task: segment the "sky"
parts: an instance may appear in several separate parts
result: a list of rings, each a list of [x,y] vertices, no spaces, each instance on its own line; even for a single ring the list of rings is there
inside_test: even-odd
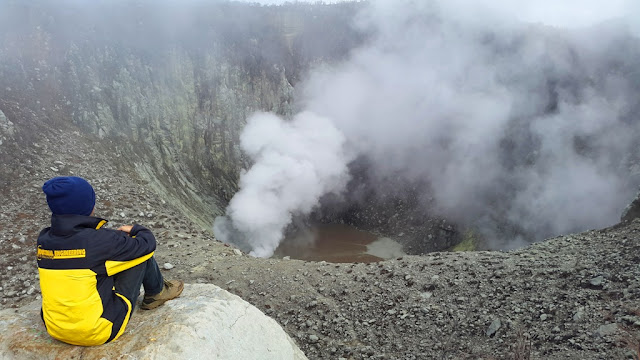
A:
[[[464,8],[490,8],[492,12],[500,13],[505,17],[513,17],[523,21],[535,23],[543,23],[548,25],[564,27],[578,27],[591,25],[600,21],[611,18],[629,17],[640,30],[640,1],[632,0],[563,0],[559,1],[535,0],[477,0],[473,1],[461,0],[452,0],[448,2],[454,9]],[[239,1],[269,5],[279,5],[288,2],[303,2],[314,3],[318,0],[241,0]],[[352,2],[358,0],[321,0],[325,3]],[[396,0],[383,0],[392,5]],[[472,11],[470,16],[475,16],[476,12]]]
[[[297,2],[306,3],[315,3],[319,1],[326,3],[332,3],[347,2],[358,1],[356,0],[238,0],[238,1],[250,3],[259,3],[265,5],[279,5],[287,3],[293,3]]]

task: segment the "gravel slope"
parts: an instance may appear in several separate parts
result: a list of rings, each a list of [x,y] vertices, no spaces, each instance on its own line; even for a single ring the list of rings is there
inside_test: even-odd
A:
[[[615,227],[555,238],[513,252],[434,253],[423,257],[412,256],[371,264],[338,264],[252,258],[215,240],[209,231],[198,227],[151,189],[134,171],[134,167],[114,150],[114,145],[73,132],[50,129],[48,136],[18,147],[5,143],[0,149],[0,158],[5,165],[0,171],[0,252],[1,308],[18,307],[37,298],[39,290],[35,260],[35,240],[40,229],[48,224],[49,211],[39,186],[52,176],[74,174],[87,178],[97,191],[97,215],[111,220],[109,227],[138,222],[151,228],[159,239],[157,258],[160,264],[170,263],[172,268],[164,271],[166,277],[179,278],[191,283],[213,283],[241,296],[278,321],[311,359],[633,359],[631,347],[640,341],[640,219]]]

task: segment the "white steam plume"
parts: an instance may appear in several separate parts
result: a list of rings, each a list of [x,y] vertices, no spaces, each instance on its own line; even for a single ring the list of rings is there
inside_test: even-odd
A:
[[[633,33],[640,17],[628,15],[639,5],[625,0],[580,2],[574,9],[560,6],[554,1],[474,1],[450,0],[444,1],[372,1],[358,19],[358,26],[375,36],[344,64],[314,71],[304,85],[304,107],[328,120],[321,121],[327,128],[322,141],[336,140],[329,149],[337,167],[312,165],[314,177],[297,177],[287,164],[300,162],[297,146],[307,141],[297,133],[306,126],[290,127],[263,114],[252,120],[245,131],[250,134],[263,118],[260,134],[265,142],[272,125],[277,138],[271,145],[295,144],[271,153],[267,145],[251,146],[243,145],[257,163],[241,180],[241,189],[227,210],[228,219],[216,221],[218,237],[231,222],[258,256],[269,256],[277,245],[293,213],[308,213],[324,193],[343,190],[347,165],[353,158],[346,153],[367,157],[372,173],[379,177],[401,177],[408,182],[428,182],[438,214],[479,229],[500,248],[521,245],[521,240],[502,236],[500,228],[506,221],[523,232],[541,237],[613,224],[635,190],[640,174],[629,170],[640,135],[638,125],[640,69],[638,39]],[[316,164],[315,156],[327,154],[300,146],[305,163]]]
[[[367,154],[378,176],[400,176],[409,180],[428,180],[440,214],[466,224],[480,226],[489,237],[498,236],[496,219],[507,219],[524,232],[544,236],[613,224],[633,192],[627,169],[620,168],[638,133],[638,114],[631,109],[638,104],[638,89],[623,68],[611,68],[607,63],[628,63],[639,74],[638,52],[632,53],[622,45],[632,37],[624,21],[593,28],[581,28],[612,15],[624,15],[628,2],[608,3],[604,7],[561,14],[553,1],[478,1],[472,6],[466,1],[424,1],[375,1],[360,19],[360,27],[377,34],[371,44],[355,52],[351,60],[341,66],[313,73],[306,85],[307,108],[331,118],[360,154]],[[518,18],[581,29],[568,30],[513,21]],[[495,247],[514,247],[516,239],[501,239]],[[549,22],[543,17],[545,6],[552,18]]]
[[[328,193],[338,193],[343,190],[349,178],[347,168],[348,159],[344,152],[344,137],[329,120],[309,112],[305,112],[297,115],[291,122],[287,122],[272,114],[260,113],[253,115],[249,120],[241,136],[241,147],[255,163],[247,172],[241,175],[239,192],[235,194],[226,211],[227,216],[217,218],[214,224],[214,232],[220,240],[234,243],[251,251],[252,256],[267,257],[272,255],[283,237],[283,232],[292,220],[292,215],[309,214],[317,204],[320,197]]]

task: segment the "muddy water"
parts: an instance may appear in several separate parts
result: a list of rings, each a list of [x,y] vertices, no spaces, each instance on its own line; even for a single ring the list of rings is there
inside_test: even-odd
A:
[[[281,258],[288,255],[293,259],[297,259],[309,261],[324,261],[337,263],[358,262],[374,262],[397,257],[404,255],[401,245],[389,238],[380,238],[375,235],[346,225],[334,224],[323,224],[296,233],[286,238],[276,250],[274,257]]]

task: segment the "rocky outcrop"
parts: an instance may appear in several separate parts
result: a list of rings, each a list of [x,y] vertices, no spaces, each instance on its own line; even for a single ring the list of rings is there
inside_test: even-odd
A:
[[[635,219],[640,217],[640,191],[636,196],[634,200],[625,208],[621,217],[621,221],[626,222],[631,221]]]
[[[95,347],[84,347],[72,346],[55,340],[49,337],[40,319],[38,301],[19,309],[0,311],[0,359],[35,359],[165,359],[284,359],[301,360],[307,358],[276,322],[239,297],[210,284],[186,285],[182,296],[155,310],[149,311],[136,310],[124,335],[113,343]]]

